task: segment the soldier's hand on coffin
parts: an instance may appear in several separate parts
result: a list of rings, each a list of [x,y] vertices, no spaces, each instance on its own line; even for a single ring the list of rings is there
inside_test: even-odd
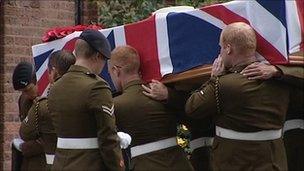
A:
[[[243,75],[248,77],[248,79],[257,79],[266,80],[273,77],[278,77],[282,74],[280,70],[274,66],[272,65],[261,62],[257,62],[248,66],[243,70],[241,72]]]
[[[149,87],[142,85],[145,91],[143,91],[143,94],[155,100],[161,101],[169,99],[168,98],[168,90],[166,86],[162,83],[156,80],[152,80],[150,84],[149,82]]]
[[[224,69],[224,64],[222,59],[220,55],[214,60],[214,62],[212,68],[211,76],[214,77],[212,76],[217,76],[222,74],[223,73],[225,68]]]

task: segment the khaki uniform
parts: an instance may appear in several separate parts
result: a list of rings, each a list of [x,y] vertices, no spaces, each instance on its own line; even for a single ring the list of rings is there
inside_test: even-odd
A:
[[[246,133],[256,132],[266,130],[278,130],[282,128],[284,122],[289,100],[289,91],[287,86],[283,84],[279,84],[273,80],[262,81],[258,80],[249,80],[238,72],[243,70],[247,65],[232,67],[227,74],[220,76],[217,83],[216,78],[211,78],[207,83],[202,86],[200,90],[192,94],[186,104],[186,113],[195,118],[204,118],[213,114],[216,126],[234,131]],[[216,136],[212,148],[212,166],[214,170],[287,170],[286,158],[284,145],[282,139],[256,141],[252,140],[239,140],[224,138]]]
[[[178,91],[168,88],[168,99],[166,103],[169,107],[178,109],[181,112],[180,117],[180,122],[185,125],[186,125],[190,132],[191,132],[190,145],[190,149],[193,150],[190,157],[190,161],[195,171],[206,171],[211,170],[210,162],[210,158],[211,146],[209,143],[213,144],[209,141],[214,137],[214,125],[212,122],[212,118],[210,117],[202,119],[193,119],[188,116],[185,115],[184,111],[184,107],[187,99],[188,93]],[[204,142],[200,141],[196,141],[203,138]],[[200,147],[197,147],[198,143],[200,143]],[[192,144],[195,148],[196,149],[192,149]]]
[[[43,153],[43,149],[41,144],[40,144],[34,140],[30,141],[28,141],[23,143],[22,146],[22,152],[19,152],[13,145],[12,148],[12,170],[20,170],[20,169],[24,170],[28,170],[29,157],[33,157],[33,156],[42,154]],[[18,100],[19,114],[20,121],[23,121],[26,117],[27,116],[29,111],[33,104],[33,100],[30,100],[26,95],[22,94],[21,95]]]
[[[21,124],[19,132],[20,132],[20,137],[26,142],[22,146],[22,151],[25,157],[24,157],[22,165],[22,169],[27,170],[45,170],[49,167],[46,164],[45,154],[54,154],[56,145],[56,136],[51,120],[50,116],[47,109],[47,102],[46,98],[35,98],[34,103],[30,109],[27,116]],[[29,146],[26,144],[31,144],[32,141],[36,143]]]
[[[304,86],[303,82],[304,76],[304,67],[292,67],[276,66],[281,69],[282,73],[283,73],[282,80],[292,84],[290,92],[290,101],[286,117],[286,121],[284,127],[284,143],[285,145],[288,164],[288,170],[293,171],[300,171],[304,170],[304,133],[304,129],[296,128],[294,126],[299,121],[303,123],[304,119],[304,110],[303,106],[304,102],[304,90],[303,92]]]
[[[72,65],[66,74],[63,75],[51,88],[49,94],[48,103],[56,132],[58,137],[56,153],[52,170],[113,170],[117,171],[123,169],[123,164],[121,151],[115,125],[115,118],[113,114],[114,108],[110,89],[106,82],[98,76],[89,72],[87,68],[80,66]],[[75,143],[66,144],[62,147],[58,148],[59,139],[66,140],[73,140],[77,139],[77,141],[85,139],[97,139],[96,141],[97,147],[91,148],[65,147],[69,145],[73,146]],[[85,146],[89,144],[81,144]]]
[[[21,94],[18,101],[19,113],[19,117],[21,121],[23,121],[27,115],[29,110],[31,107],[33,103],[33,100],[28,99],[28,97],[26,95],[22,94]]]
[[[176,137],[176,129],[177,124],[176,113],[173,112],[160,102],[151,99],[147,97],[142,93],[144,90],[141,86],[142,82],[139,80],[135,80],[128,83],[124,86],[122,95],[115,97],[114,101],[116,108],[115,113],[119,130],[128,133],[132,137],[131,148],[131,152],[133,147],[163,140],[169,138]],[[190,163],[187,159],[185,153],[182,148],[177,145],[172,146],[164,149],[158,150],[133,157],[131,160],[131,169],[136,170],[152,170],[150,171],[159,170],[173,171],[180,170],[191,170],[193,169]]]

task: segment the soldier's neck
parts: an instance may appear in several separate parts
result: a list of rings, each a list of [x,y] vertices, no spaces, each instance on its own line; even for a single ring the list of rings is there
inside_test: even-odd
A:
[[[243,56],[238,56],[234,59],[239,59],[231,66],[233,67],[247,64],[252,63],[257,61],[256,57],[253,55],[249,55],[245,56],[247,55],[241,55]]]

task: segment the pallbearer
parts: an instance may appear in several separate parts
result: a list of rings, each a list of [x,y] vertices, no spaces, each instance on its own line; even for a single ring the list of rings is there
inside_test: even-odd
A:
[[[247,66],[257,61],[255,56],[256,48],[256,36],[254,30],[248,25],[244,23],[233,23],[224,28],[221,34],[220,41],[221,50],[219,59],[223,59],[225,70],[215,74],[216,68],[223,66],[215,64],[213,66],[213,77],[196,92],[191,95],[186,104],[186,113],[194,118],[201,118],[212,115],[214,117],[216,128],[216,135],[213,143],[211,161],[214,170],[283,170],[287,170],[287,164],[284,145],[282,139],[282,130],[289,101],[289,91],[287,86],[283,84],[277,84],[276,80],[268,80],[264,81],[248,79],[240,73]]]
[[[19,106],[19,116],[22,123],[28,123],[28,117],[35,107],[37,102],[39,98],[36,83],[36,79],[35,70],[33,64],[26,62],[20,62],[14,70],[13,77],[13,85],[14,89],[22,92],[18,102]],[[42,143],[39,137],[33,136],[24,136],[21,134],[22,139],[18,138],[19,139],[14,139],[12,148],[13,152],[13,169],[18,170],[44,170],[46,164],[43,147]],[[21,155],[16,155],[20,153],[21,151]]]
[[[109,64],[109,68],[112,79],[117,89],[122,91],[122,95],[115,97],[114,102],[116,106],[115,114],[117,119],[117,123],[119,130],[127,133],[132,136],[131,149],[131,169],[135,171],[143,171],[147,170],[156,171],[161,171],[192,170],[192,167],[189,161],[187,160],[186,155],[181,147],[177,145],[176,138],[176,134],[177,118],[175,113],[160,102],[149,98],[143,94],[142,82],[139,72],[140,64],[139,55],[135,49],[129,46],[122,46],[113,50],[111,59]]]
[[[53,170],[107,170],[116,171],[123,170],[124,166],[115,125],[114,106],[110,89],[107,83],[98,76],[105,64],[106,60],[110,58],[110,46],[108,41],[99,31],[93,30],[84,30],[81,34],[75,45],[76,63],[69,68],[68,72],[53,85],[50,90],[48,103],[51,113],[55,129],[58,137],[57,146],[53,167]]]

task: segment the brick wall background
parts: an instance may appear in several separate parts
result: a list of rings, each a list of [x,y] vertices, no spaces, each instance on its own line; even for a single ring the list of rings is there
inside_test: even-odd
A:
[[[20,123],[18,116],[18,106],[17,102],[20,94],[19,92],[14,91],[12,84],[12,71],[19,61],[28,61],[33,62],[31,48],[32,45],[41,43],[41,38],[44,32],[49,29],[55,27],[70,26],[75,24],[75,0],[21,0],[0,0],[1,5],[0,10],[0,91],[0,170],[11,170],[11,153],[10,148],[12,139],[18,136],[18,132]],[[94,5],[85,0],[83,3],[82,23],[86,24],[97,21],[97,11]]]

